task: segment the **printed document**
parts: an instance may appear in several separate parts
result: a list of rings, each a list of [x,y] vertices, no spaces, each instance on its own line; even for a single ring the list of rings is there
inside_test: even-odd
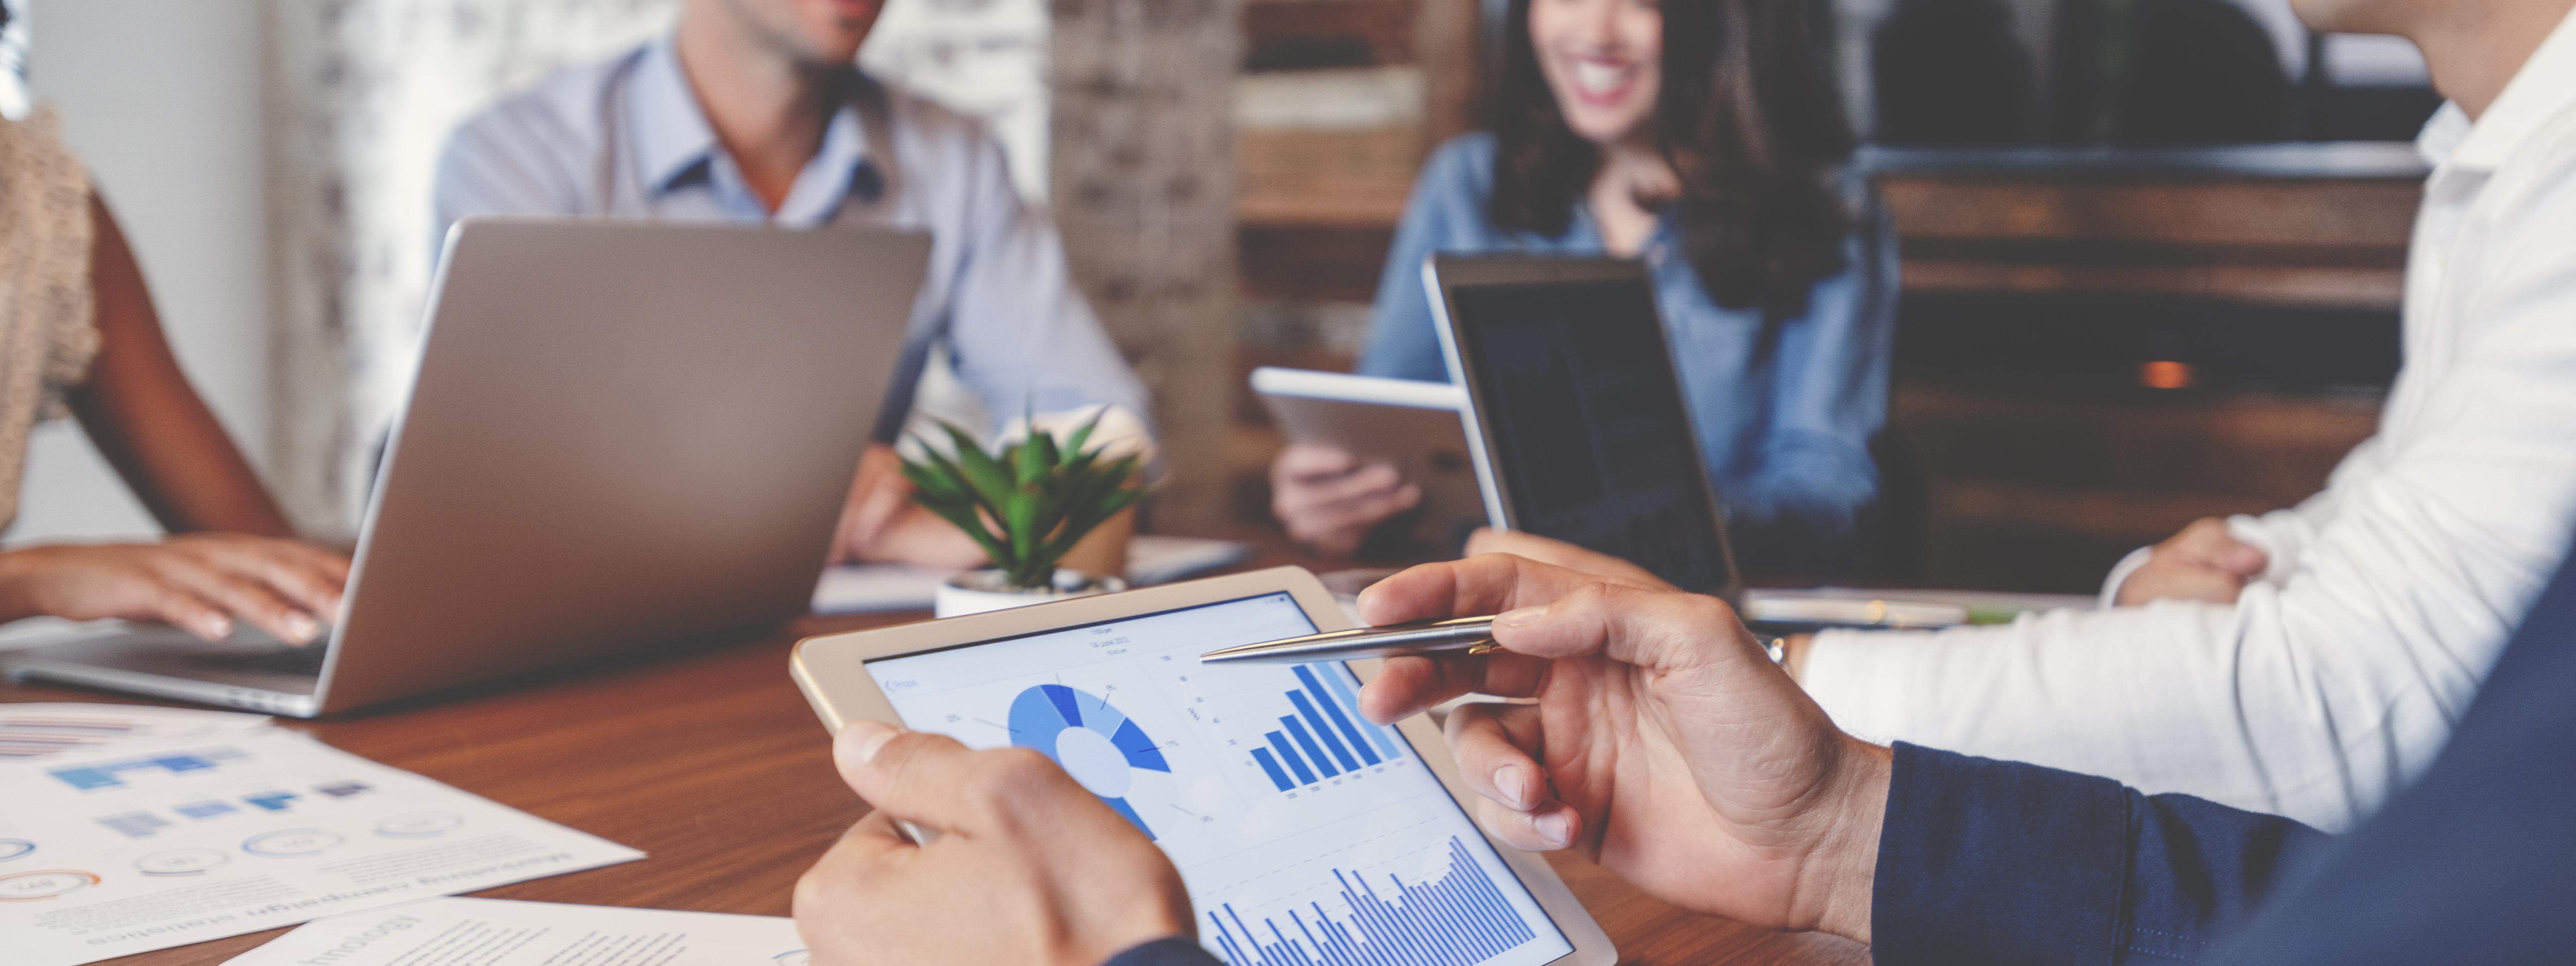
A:
[[[31,760],[105,749],[118,744],[157,739],[200,738],[258,730],[272,723],[265,715],[150,706],[79,703],[0,703],[0,762]]]
[[[701,966],[805,966],[807,956],[791,919],[774,917],[460,898],[448,898],[312,922],[252,951],[227,961],[224,966]]]
[[[67,966],[638,859],[643,853],[505,807],[428,779],[350,755],[297,732],[264,725],[243,730],[236,715],[190,723],[161,708],[160,714],[134,718],[150,737],[119,736],[41,756],[0,759],[0,928],[11,966]],[[57,705],[31,715],[9,707],[25,729],[96,727],[117,709]]]

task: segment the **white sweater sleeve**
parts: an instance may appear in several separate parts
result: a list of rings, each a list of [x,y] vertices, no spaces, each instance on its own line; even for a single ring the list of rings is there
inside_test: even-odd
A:
[[[2479,278],[2455,279],[2449,317],[2469,325],[2403,425],[2382,426],[2384,455],[2339,471],[2326,512],[2290,511],[2253,521],[2287,562],[2285,574],[2251,585],[2232,607],[2167,601],[2144,607],[2028,616],[2012,626],[1927,633],[1830,633],[1818,636],[1805,661],[1802,683],[1850,732],[2110,776],[2150,792],[2185,792],[2334,829],[2348,826],[2425,765],[2442,744],[2514,625],[2567,549],[2576,511],[2576,231],[2576,171],[2557,171],[2552,191],[2530,191],[2507,207],[2514,225],[2487,234]]]
[[[2300,557],[2337,513],[2342,493],[2360,479],[2382,471],[2387,465],[2387,454],[2380,435],[2360,443],[2339,462],[2325,489],[2292,507],[2256,515],[2236,515],[2227,519],[2230,535],[2267,553],[2266,570],[2255,580],[2278,585],[2285,583],[2297,571]]]
[[[2328,487],[2295,506],[2258,515],[2237,514],[2226,519],[2229,532],[2233,538],[2265,552],[2267,569],[2254,580],[2279,585],[2295,573],[2300,555],[2327,521],[2334,517],[2338,494],[2347,478],[2358,478],[2377,471],[2385,462],[2376,435],[2348,452],[2330,475]],[[2118,595],[2126,580],[2149,561],[2153,546],[2135,549],[2110,568],[2097,595],[2100,608],[2117,607]]]

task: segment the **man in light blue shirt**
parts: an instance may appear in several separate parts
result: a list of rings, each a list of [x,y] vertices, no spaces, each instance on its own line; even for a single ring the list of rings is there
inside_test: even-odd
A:
[[[1146,394],[1071,281],[1057,231],[1016,196],[1001,149],[977,122],[878,84],[852,66],[883,0],[686,0],[674,34],[600,62],[563,69],[476,114],[455,131],[440,160],[433,197],[436,250],[454,221],[473,214],[572,215],[762,223],[785,226],[870,225],[926,230],[934,237],[930,270],[916,304],[890,407],[856,482],[835,543],[834,557],[966,566],[981,562],[981,552],[953,528],[908,503],[892,449],[924,370],[943,353],[990,414],[1057,413],[1107,406],[1104,429],[1143,439]]]

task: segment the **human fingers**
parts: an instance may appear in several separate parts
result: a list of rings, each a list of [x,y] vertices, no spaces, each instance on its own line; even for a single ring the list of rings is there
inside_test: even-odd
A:
[[[1580,812],[1563,802],[1550,802],[1537,809],[1526,811],[1515,810],[1490,800],[1480,799],[1475,810],[1475,818],[1480,827],[1510,847],[1527,852],[1545,852],[1569,848],[1583,829]]]
[[[872,809],[843,834],[807,874],[807,878],[844,878],[862,882],[875,881],[888,872],[892,864],[917,852],[920,846],[905,835],[888,812]],[[801,910],[805,905],[806,882],[799,881],[795,904]]]
[[[344,589],[352,566],[351,558],[345,553],[300,539],[276,539],[271,541],[280,553],[295,561],[297,565],[331,587],[336,594]]]
[[[229,637],[233,628],[232,618],[224,608],[177,584],[137,575],[128,601],[99,616],[113,616],[166,623],[207,641],[220,641]],[[80,614],[65,614],[74,617],[89,616]]]
[[[1496,616],[1495,641],[1513,652],[1557,660],[1596,654],[1630,665],[1661,671],[1739,663],[1758,657],[1762,666],[1770,665],[1731,608],[1715,597],[1600,582],[1579,587],[1544,604],[1516,608]]]
[[[1464,553],[1468,556],[1490,553],[1507,553],[1574,570],[1650,586],[1671,588],[1670,584],[1650,571],[1627,560],[1581,547],[1574,544],[1520,531],[1497,530],[1488,527],[1475,530],[1464,545]]]
[[[1038,752],[1020,748],[973,751],[947,736],[902,730],[876,721],[853,721],[835,741],[834,759],[846,783],[866,801],[895,818],[943,831],[985,831],[1007,823],[1011,812],[1026,809],[1041,813],[1072,796],[1088,797],[1069,777]]]
[[[1367,588],[1359,597],[1360,616],[1372,626],[1463,616],[1483,615],[1547,602],[1576,588],[1599,582],[1632,583],[1618,578],[1591,574],[1506,554],[1485,554],[1454,561],[1425,564],[1406,569]]]
[[[1371,464],[1344,474],[1302,478],[1279,490],[1277,501],[1290,512],[1306,512],[1392,493],[1404,484],[1400,473],[1386,464]]]
[[[2268,566],[2268,556],[2260,549],[2235,538],[2225,520],[2213,517],[2196,520],[2167,542],[2181,558],[2248,579],[2259,574]]]
[[[1535,811],[1551,799],[1541,759],[1545,753],[1544,735],[1536,706],[1479,702],[1460,705],[1451,711],[1444,725],[1444,736],[1465,783],[1480,795],[1517,812]]]
[[[297,540],[229,534],[210,534],[171,538],[169,542],[196,553],[208,563],[260,583],[320,622],[336,617],[347,578],[347,559],[327,550]]]
[[[862,945],[853,935],[869,912],[883,908],[882,897],[890,893],[900,896],[914,892],[903,880],[904,861],[917,857],[919,848],[903,838],[890,816],[874,809],[851,826],[818,861],[800,876],[791,892],[791,913],[801,934],[819,962],[839,959],[844,946]]]
[[[1283,511],[1279,514],[1284,521],[1292,521],[1292,530],[1317,537],[1347,535],[1354,539],[1379,523],[1418,504],[1421,495],[1419,487],[1409,484],[1404,484],[1391,489],[1375,490],[1360,496],[1324,504],[1311,504],[1293,511]]]
[[[1391,658],[1359,693],[1362,714],[1378,724],[1389,724],[1466,694],[1479,693],[1502,697],[1534,697],[1547,674],[1547,661],[1503,651],[1479,655],[1410,656]]]
[[[2197,563],[2153,561],[2131,574],[2120,586],[2115,603],[2121,606],[2138,606],[2160,600],[2178,600],[2225,604],[2236,602],[2246,582],[2233,574]]]
[[[1322,476],[1333,476],[1348,472],[1358,465],[1356,458],[1346,450],[1334,446],[1310,443],[1298,443],[1286,447],[1274,462],[1274,477],[1292,479]]]
[[[233,618],[247,622],[290,644],[310,643],[321,631],[320,619],[279,593],[258,575],[262,567],[235,548],[215,548],[202,544],[164,546],[151,549],[149,567],[156,577],[222,609]]]

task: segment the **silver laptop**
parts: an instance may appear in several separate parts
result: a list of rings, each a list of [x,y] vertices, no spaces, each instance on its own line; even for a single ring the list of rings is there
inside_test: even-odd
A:
[[[805,612],[860,456],[883,406],[930,250],[926,235],[878,230],[801,231],[580,220],[469,219],[452,230],[438,275],[418,377],[390,445],[357,545],[353,575],[326,646],[292,648],[251,631],[212,645],[172,629],[140,625],[91,629],[9,658],[8,675],[307,717],[784,620]]]

